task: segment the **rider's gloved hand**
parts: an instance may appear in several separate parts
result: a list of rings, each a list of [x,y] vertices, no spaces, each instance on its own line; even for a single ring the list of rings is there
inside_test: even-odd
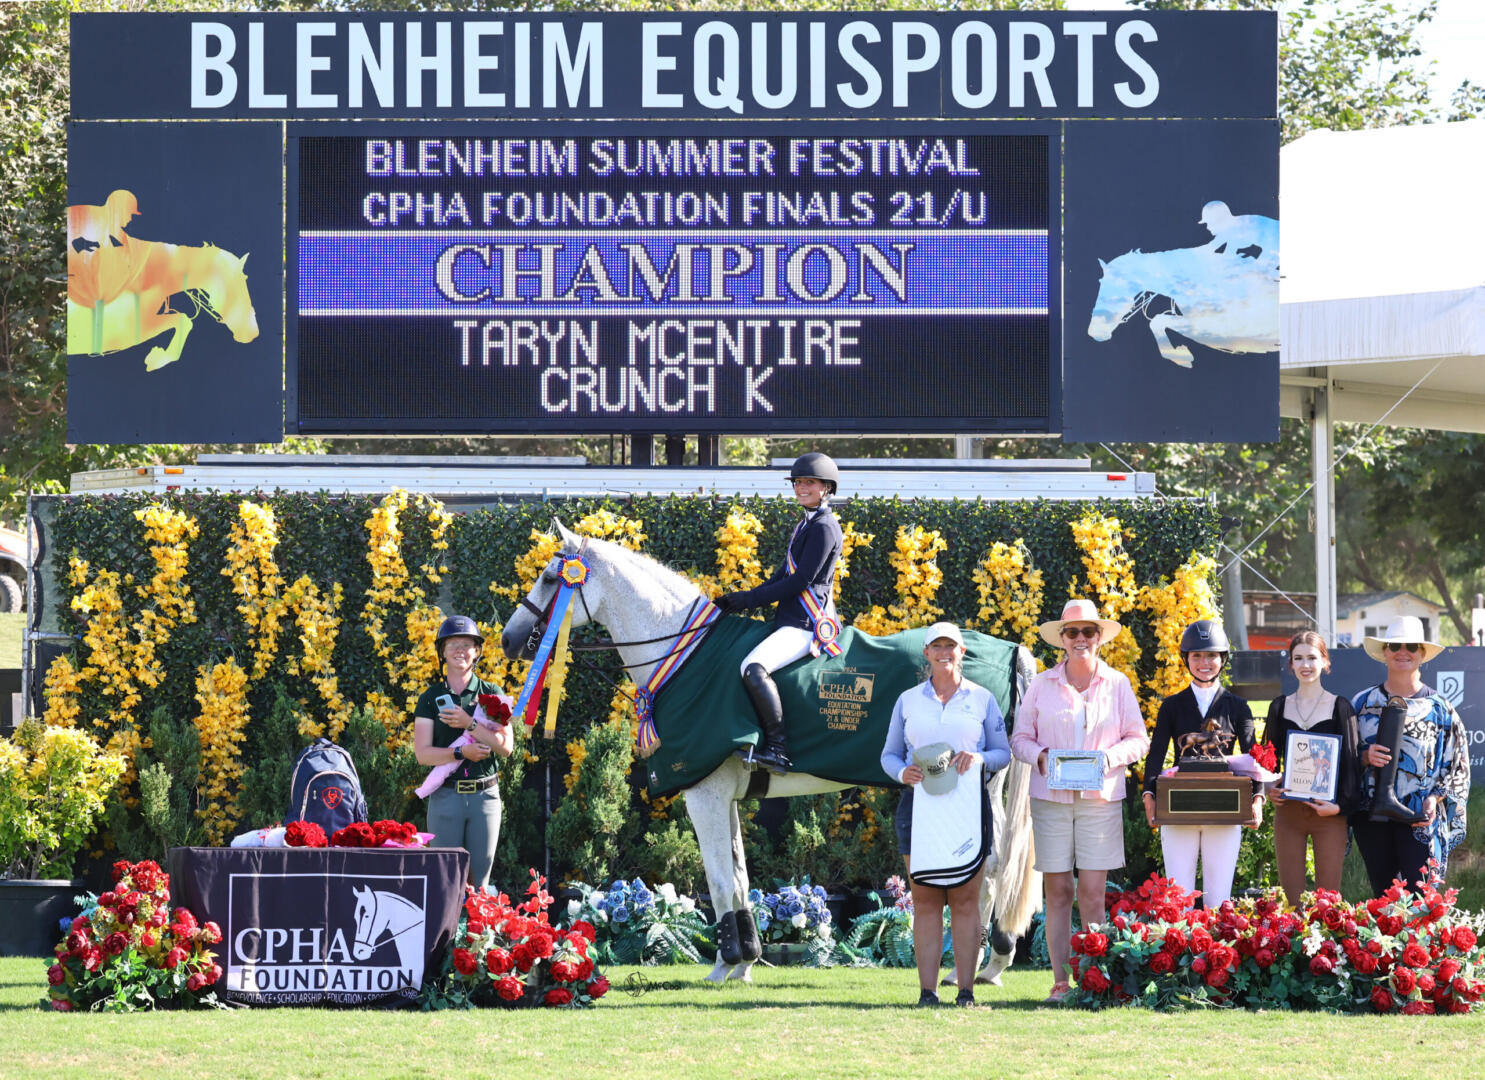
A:
[[[750,606],[746,592],[734,592],[720,595],[711,602],[724,614],[744,610]]]

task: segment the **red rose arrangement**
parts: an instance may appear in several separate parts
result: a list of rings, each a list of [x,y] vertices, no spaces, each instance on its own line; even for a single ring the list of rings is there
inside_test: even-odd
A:
[[[355,822],[331,834],[329,842],[331,847],[367,848],[381,846],[375,831],[371,825],[363,822]]]
[[[323,828],[314,822],[302,821],[291,822],[286,828],[285,843],[292,847],[348,847],[371,848],[387,846],[402,847],[423,846],[417,828],[413,823],[381,820],[373,823],[354,823],[327,836]]]
[[[49,1000],[54,1010],[98,1009],[116,1011],[217,1004],[212,989],[224,972],[207,946],[221,942],[222,932],[215,922],[200,923],[186,907],[171,908],[168,878],[156,862],[146,860],[138,863],[115,862],[112,874],[114,885],[99,897],[96,906],[72,920],[48,970]]]
[[[1250,755],[1255,763],[1269,772],[1275,771],[1277,763],[1277,757],[1275,748],[1270,741],[1256,744],[1251,748]]]
[[[316,823],[301,820],[292,822],[286,827],[285,841],[288,846],[321,848],[329,846],[329,840],[323,828]]]
[[[502,726],[507,725],[512,714],[512,708],[509,700],[505,695],[495,694],[478,694],[478,702],[486,716],[491,722]]]
[[[1397,880],[1382,897],[1353,905],[1325,890],[1305,894],[1299,909],[1288,909],[1277,889],[1262,898],[1225,902],[1214,910],[1193,908],[1194,897],[1155,875],[1131,892],[1111,892],[1107,925],[1073,935],[1073,1002],[1089,1007],[1135,1003],[1160,1009],[1215,1004],[1253,1008],[1308,1008],[1360,1012],[1399,1012],[1405,1015],[1471,1012],[1485,993],[1485,956],[1474,930],[1454,909],[1456,890],[1438,891],[1442,880],[1437,865],[1430,862],[1429,881],[1412,890]]]
[[[452,944],[445,976],[424,986],[424,1003],[433,1008],[490,1004],[504,1006],[590,1007],[609,990],[608,980],[598,972],[590,951],[596,934],[591,924],[579,923],[566,932],[552,925],[547,911],[553,899],[545,888],[546,879],[533,869],[525,900],[514,905],[506,894],[468,888],[460,925]]]

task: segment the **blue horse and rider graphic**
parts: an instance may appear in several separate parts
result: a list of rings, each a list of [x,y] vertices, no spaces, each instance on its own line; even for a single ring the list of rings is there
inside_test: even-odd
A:
[[[1272,353],[1279,348],[1279,231],[1277,219],[1255,214],[1235,215],[1223,201],[1211,201],[1204,206],[1200,221],[1211,234],[1211,240],[1201,246],[1146,253],[1137,248],[1108,261],[1099,260],[1102,276],[1087,332],[1095,341],[1108,341],[1118,327],[1138,315],[1145,319],[1162,356],[1183,368],[1191,368],[1194,356],[1188,345],[1171,340],[1171,331],[1190,341],[1229,354]]]

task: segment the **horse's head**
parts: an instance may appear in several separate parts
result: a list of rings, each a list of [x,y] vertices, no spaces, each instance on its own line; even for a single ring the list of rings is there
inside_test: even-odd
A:
[[[506,623],[501,636],[501,647],[509,659],[532,659],[547,628],[553,603],[563,582],[563,564],[581,550],[592,551],[592,541],[586,543],[554,519],[553,525],[561,543],[561,550],[548,563],[540,576]],[[585,625],[602,604],[601,589],[590,572],[586,581],[578,587],[579,596],[574,597],[572,626]]]
[[[372,942],[377,906],[375,895],[369,886],[353,887],[352,893],[357,902],[354,916],[355,932],[354,936],[353,953],[356,959],[363,960],[368,959],[374,950]]]
[[[212,271],[203,289],[211,314],[226,326],[238,343],[246,343],[254,340],[260,333],[248,288],[245,270],[246,254],[240,257],[224,249],[211,247],[213,254]]]
[[[1087,333],[1093,340],[1101,342],[1108,341],[1115,330],[1129,314],[1143,290],[1131,280],[1129,262],[1141,253],[1137,250],[1120,256],[1109,262],[1099,259],[1101,274],[1098,296],[1094,304]]]

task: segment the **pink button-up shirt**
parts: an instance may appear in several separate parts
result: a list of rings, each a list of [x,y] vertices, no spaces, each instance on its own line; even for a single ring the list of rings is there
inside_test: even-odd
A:
[[[1150,742],[1140,708],[1126,676],[1097,659],[1095,673],[1086,692],[1082,695],[1067,681],[1064,662],[1035,676],[1016,711],[1010,746],[1015,757],[1032,765],[1030,797],[1071,804],[1075,792],[1051,790],[1035,764],[1043,749],[1103,750],[1107,769],[1101,790],[1081,793],[1084,798],[1124,799],[1126,766],[1146,757]]]

